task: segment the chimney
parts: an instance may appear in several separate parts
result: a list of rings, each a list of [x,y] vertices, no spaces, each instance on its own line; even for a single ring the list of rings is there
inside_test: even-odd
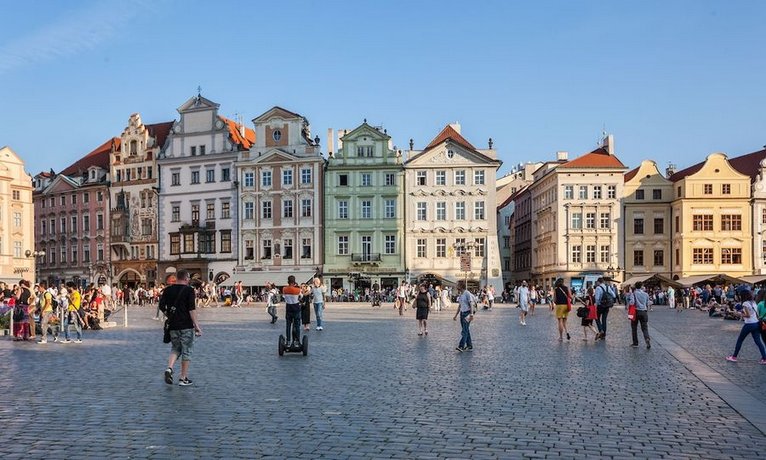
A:
[[[677,169],[676,165],[672,163],[668,163],[668,165],[665,172],[666,172],[666,178],[668,178],[672,176],[672,175],[676,173]]]
[[[453,122],[455,123],[450,123],[449,126],[453,128],[458,134],[462,134],[461,131],[461,125],[457,122]]]
[[[568,161],[568,152],[566,151],[557,151],[556,156],[557,161]]]
[[[608,134],[610,135],[605,136],[602,147],[605,148],[610,156],[614,156],[614,139],[612,134]]]
[[[334,131],[332,128],[328,128],[327,131],[327,150],[328,154],[332,154],[335,150],[333,145],[334,141]]]

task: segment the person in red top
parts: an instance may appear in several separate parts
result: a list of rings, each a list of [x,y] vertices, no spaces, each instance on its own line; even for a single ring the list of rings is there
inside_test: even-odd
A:
[[[301,293],[301,288],[297,285],[294,274],[288,277],[288,285],[281,290],[285,301],[286,311],[286,337],[285,341],[292,347],[299,347],[300,335],[301,311],[300,301]]]

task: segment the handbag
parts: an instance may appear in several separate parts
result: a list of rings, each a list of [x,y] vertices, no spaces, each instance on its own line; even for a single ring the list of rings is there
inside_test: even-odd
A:
[[[636,309],[635,305],[630,305],[628,308],[628,319],[632,321],[634,321],[636,318]]]
[[[164,323],[164,328],[163,343],[167,343],[166,344],[171,342],[170,329],[169,320],[166,319]]]
[[[582,306],[577,309],[576,316],[584,319],[588,317],[589,311],[588,307]]]
[[[590,304],[588,308],[589,312],[587,319],[592,320],[597,320],[598,318],[597,308],[594,304]]]

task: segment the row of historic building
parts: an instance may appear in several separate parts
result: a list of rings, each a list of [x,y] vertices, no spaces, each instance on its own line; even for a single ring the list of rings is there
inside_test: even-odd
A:
[[[630,172],[615,155],[611,136],[607,136],[602,147],[571,161],[563,151],[555,160],[538,165],[526,184],[508,199],[513,208],[510,220],[512,264],[509,271],[512,280],[529,279],[538,284],[549,284],[560,275],[576,287],[585,285],[599,276],[608,275],[624,282],[654,273],[675,279],[723,273],[732,276],[766,275],[766,242],[763,235],[766,224],[766,149],[730,159],[723,153],[710,154],[704,161],[677,172],[671,164],[663,174],[654,161],[646,160]]]
[[[394,286],[407,279],[442,279],[453,282],[460,278],[502,289],[503,280],[497,235],[496,198],[496,173],[501,164],[490,142],[487,149],[476,148],[461,135],[459,124],[448,125],[423,150],[416,150],[412,139],[407,150],[396,149],[386,131],[365,122],[353,130],[328,131],[327,153],[322,154],[319,137],[312,138],[306,117],[276,106],[253,119],[253,129],[219,115],[219,105],[197,94],[178,108],[178,120],[146,125],[138,114],[131,115],[123,131],[60,172],[42,172],[34,177],[34,246],[27,244],[37,255],[38,277],[49,281],[110,282],[127,285],[160,283],[176,269],[189,269],[200,281],[242,281],[247,286],[262,286],[268,282],[283,284],[291,273],[303,281],[321,272],[333,287],[354,288]],[[462,270],[460,254],[469,254],[470,270]]]

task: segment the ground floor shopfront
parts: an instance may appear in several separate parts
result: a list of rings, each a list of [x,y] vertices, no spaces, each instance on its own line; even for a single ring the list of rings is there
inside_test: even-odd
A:
[[[234,259],[228,260],[212,260],[204,258],[196,258],[192,259],[184,259],[173,261],[158,261],[158,282],[163,283],[167,283],[170,276],[183,269],[188,271],[193,284],[198,284],[215,282],[217,284],[224,284],[232,277],[236,263]]]
[[[37,282],[43,282],[50,286],[60,286],[71,282],[78,286],[85,288],[90,285],[103,285],[110,284],[112,279],[111,274],[111,266],[106,263],[98,263],[83,267],[68,267],[52,270],[40,270]]]

